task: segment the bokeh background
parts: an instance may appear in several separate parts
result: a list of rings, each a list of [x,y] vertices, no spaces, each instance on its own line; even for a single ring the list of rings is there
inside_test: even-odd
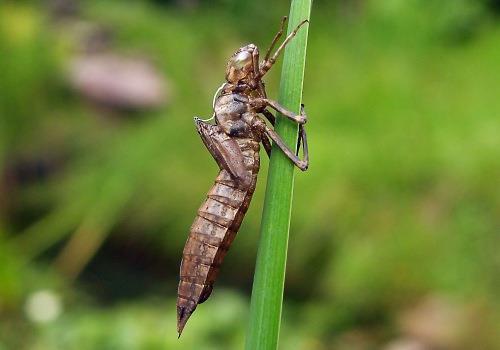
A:
[[[257,191],[239,234],[226,259],[211,299],[197,309],[180,340],[176,339],[175,301],[180,254],[196,211],[217,174],[217,167],[195,132],[192,116],[210,117],[213,94],[223,80],[226,60],[239,47],[252,41],[264,50],[269,44],[288,8],[288,1],[152,1],[55,0],[49,1],[1,1],[0,13],[0,349],[237,349],[243,347],[268,162],[264,159]],[[311,170],[296,176],[280,349],[384,349],[389,350],[500,349],[500,2],[492,0],[316,0],[313,5],[304,90],[311,154]],[[268,94],[276,97],[280,70],[278,65],[268,77]]]

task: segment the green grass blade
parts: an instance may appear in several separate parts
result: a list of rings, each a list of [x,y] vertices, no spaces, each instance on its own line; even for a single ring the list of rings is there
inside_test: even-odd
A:
[[[261,350],[276,349],[278,344],[282,305],[287,252],[294,177],[294,166],[274,144],[270,164],[261,226],[261,230],[252,295],[250,311],[250,318],[246,341],[246,350],[257,349]],[[310,26],[306,25],[299,30],[297,35],[290,43],[285,51],[280,85],[279,102],[289,109],[299,113],[302,93],[308,30]],[[309,19],[312,0],[292,0],[288,28],[289,34],[303,19]],[[298,125],[279,116],[276,125],[277,131],[292,150],[296,148]]]

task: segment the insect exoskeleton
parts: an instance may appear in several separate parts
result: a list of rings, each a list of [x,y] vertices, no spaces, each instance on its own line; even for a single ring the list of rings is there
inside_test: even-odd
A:
[[[229,82],[234,84],[248,76],[253,70],[253,52],[258,49],[254,44],[250,44],[241,48],[232,56],[228,62],[226,70],[226,80]]]
[[[258,49],[253,43],[242,47],[229,59],[226,69],[226,82],[222,84],[215,94],[213,104],[215,125],[195,117],[196,128],[205,145],[219,166],[220,172],[206,198],[201,206],[191,227],[189,236],[185,246],[181,263],[177,305],[177,319],[179,336],[196,306],[209,298],[223,260],[238,231],[255,189],[260,165],[259,149],[261,142],[269,156],[271,152],[271,140],[301,170],[307,169],[308,161],[308,151],[306,134],[303,125],[307,119],[303,109],[298,115],[282,106],[277,102],[267,98],[262,78],[269,70],[286,45],[306,21],[301,22],[271,56],[271,51],[283,32],[285,19],[264,59],[260,63]],[[277,133],[267,125],[261,114],[274,126],[275,116],[267,108],[273,109],[285,117],[299,124],[299,141],[303,146],[303,159],[299,158],[295,151],[289,148]]]

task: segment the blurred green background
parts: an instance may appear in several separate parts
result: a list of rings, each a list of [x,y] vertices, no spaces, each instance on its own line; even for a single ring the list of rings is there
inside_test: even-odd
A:
[[[181,252],[196,211],[217,174],[217,167],[195,132],[192,116],[210,117],[213,94],[223,80],[226,60],[238,48],[252,41],[264,51],[277,31],[281,17],[288,13],[289,2],[202,0],[154,1],[2,1],[0,9],[0,349],[238,349],[243,347],[267,168],[265,155],[257,191],[239,234],[226,259],[211,299],[197,309],[180,340],[176,339],[175,299]],[[296,175],[280,349],[500,349],[500,2],[483,0],[316,0],[313,7],[304,90],[311,155],[310,171]],[[268,77],[268,94],[277,97],[278,65]]]

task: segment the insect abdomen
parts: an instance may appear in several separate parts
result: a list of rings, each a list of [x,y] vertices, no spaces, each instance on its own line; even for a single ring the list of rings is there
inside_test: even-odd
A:
[[[180,332],[197,305],[205,301],[210,295],[221,264],[238,231],[244,216],[247,210],[256,185],[256,178],[259,167],[259,159],[258,150],[243,147],[242,151],[246,159],[245,164],[251,179],[246,187],[241,188],[241,183],[231,177],[226,170],[221,170],[213,186],[209,192],[206,199],[199,209],[198,214],[191,227],[189,236],[184,249],[180,272],[180,280],[178,292],[178,326]]]

